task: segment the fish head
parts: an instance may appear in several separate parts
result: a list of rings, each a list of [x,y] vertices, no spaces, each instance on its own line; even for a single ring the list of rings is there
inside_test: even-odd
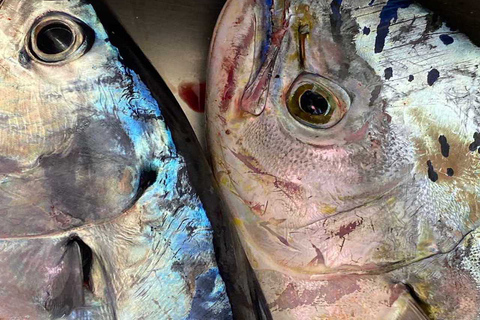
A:
[[[333,1],[230,1],[219,20],[212,46],[207,92],[209,143],[216,175],[254,265],[261,269],[272,269],[299,276],[340,272],[366,272],[386,270],[454,248],[464,235],[477,226],[478,173],[478,155],[476,146],[478,126],[478,64],[479,51],[464,35],[456,34],[455,43],[447,46],[439,36],[452,31],[429,12],[409,1]],[[467,56],[459,55],[459,50],[468,52]]]
[[[170,109],[169,91],[155,80],[160,78],[133,42],[116,23],[111,14],[100,2],[76,1],[0,0],[0,159],[0,242],[2,266],[0,301],[0,318],[71,319],[163,318],[177,319],[231,316],[230,307],[214,256],[211,227],[201,201],[192,184],[185,158],[181,155],[164,118],[164,113],[179,113]]]
[[[140,188],[141,175],[154,170],[153,150],[168,151],[168,144],[147,141],[147,135],[162,136],[155,132],[157,125],[147,125],[142,119],[160,117],[159,110],[152,98],[145,97],[137,81],[120,62],[119,52],[111,44],[98,19],[86,5],[67,1],[4,1],[1,8],[1,36],[2,47],[0,57],[0,89],[3,96],[0,106],[1,121],[0,170],[4,178],[2,189],[18,188],[25,191],[15,195],[4,194],[2,203],[16,201],[15,209],[4,209],[9,218],[5,221],[3,235],[30,235],[77,226],[84,223],[117,216],[133,203]],[[19,222],[29,218],[27,225]],[[18,210],[21,203],[26,210]],[[166,141],[163,135],[158,141]]]

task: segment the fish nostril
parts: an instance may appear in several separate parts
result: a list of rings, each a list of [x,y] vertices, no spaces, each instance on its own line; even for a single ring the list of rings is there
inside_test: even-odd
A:
[[[62,23],[53,23],[46,26],[40,30],[37,36],[37,43],[38,49],[47,54],[58,54],[65,51],[73,44],[74,40],[74,35],[72,30],[66,25]]]

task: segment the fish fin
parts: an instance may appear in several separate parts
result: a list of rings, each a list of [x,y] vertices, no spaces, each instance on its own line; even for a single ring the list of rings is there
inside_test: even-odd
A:
[[[392,310],[388,316],[384,319],[393,320],[431,320],[431,319],[424,310],[425,310],[424,306],[419,302],[408,292],[404,292],[395,302],[392,306]]]
[[[72,310],[83,305],[84,303],[83,278],[82,256],[79,244],[75,241],[71,241],[66,245],[66,249],[59,261],[56,267],[51,270],[51,281],[49,284],[48,297],[45,303],[46,310],[50,312],[54,318],[66,316],[72,312]]]
[[[254,27],[255,31],[255,57],[251,75],[248,83],[243,93],[241,100],[241,109],[254,115],[260,115],[263,111],[265,107],[269,89],[271,77],[280,48],[280,46],[287,30],[288,24],[288,19],[284,18],[277,30],[275,30],[270,34],[270,38],[267,45],[262,45],[266,27],[262,27],[265,23],[264,19],[265,13],[261,11],[255,13]],[[266,12],[270,12],[271,8],[260,7]],[[269,19],[273,19],[270,14],[267,15]],[[255,61],[262,61],[258,65]],[[266,53],[262,52],[267,48]],[[268,21],[269,25],[273,21]]]
[[[430,319],[422,309],[420,305],[412,298],[411,298],[407,300],[405,308],[402,313],[401,313],[397,319],[398,320],[430,320]]]
[[[241,109],[254,115],[260,115],[263,111],[265,107],[266,103],[271,76],[273,70],[273,66],[276,59],[278,53],[278,49],[277,48],[270,54],[265,62],[260,69],[257,75],[253,76],[253,81],[247,85],[242,97],[241,102]]]

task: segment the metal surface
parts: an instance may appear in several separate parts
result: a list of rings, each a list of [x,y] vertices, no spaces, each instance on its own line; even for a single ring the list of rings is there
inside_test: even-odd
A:
[[[179,87],[183,84],[189,83],[194,87],[205,83],[205,76],[209,46],[216,20],[225,2],[225,0],[107,0],[106,1],[118,18],[164,79],[182,107],[194,129],[201,144],[204,145],[204,114],[193,110],[189,106],[179,95]]]
[[[480,1],[476,0],[417,0],[420,4],[425,6],[439,15],[454,28],[458,28],[461,32],[466,34],[476,45],[480,45],[480,32],[478,32],[480,25]]]

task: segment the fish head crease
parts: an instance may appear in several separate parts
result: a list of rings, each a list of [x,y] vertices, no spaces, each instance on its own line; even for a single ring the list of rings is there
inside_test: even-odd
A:
[[[379,3],[372,1],[293,1],[229,1],[220,18],[212,44],[207,93],[209,135],[208,140],[216,175],[253,264],[258,268],[309,277],[340,272],[364,273],[386,271],[433,255],[452,250],[463,237],[479,225],[478,199],[479,77],[478,64],[479,50],[463,34],[453,33],[454,42],[445,44],[445,35],[453,31],[427,11],[410,1],[390,1]]]
[[[194,319],[214,317],[229,318],[231,314],[229,302],[214,256],[211,227],[199,198],[193,189],[183,156],[177,153],[175,144],[162,116],[161,106],[139,75],[127,65],[118,48],[113,44],[96,11],[97,7],[87,1],[6,0],[0,2],[0,225],[1,271],[0,318],[136,319],[145,318]]]

